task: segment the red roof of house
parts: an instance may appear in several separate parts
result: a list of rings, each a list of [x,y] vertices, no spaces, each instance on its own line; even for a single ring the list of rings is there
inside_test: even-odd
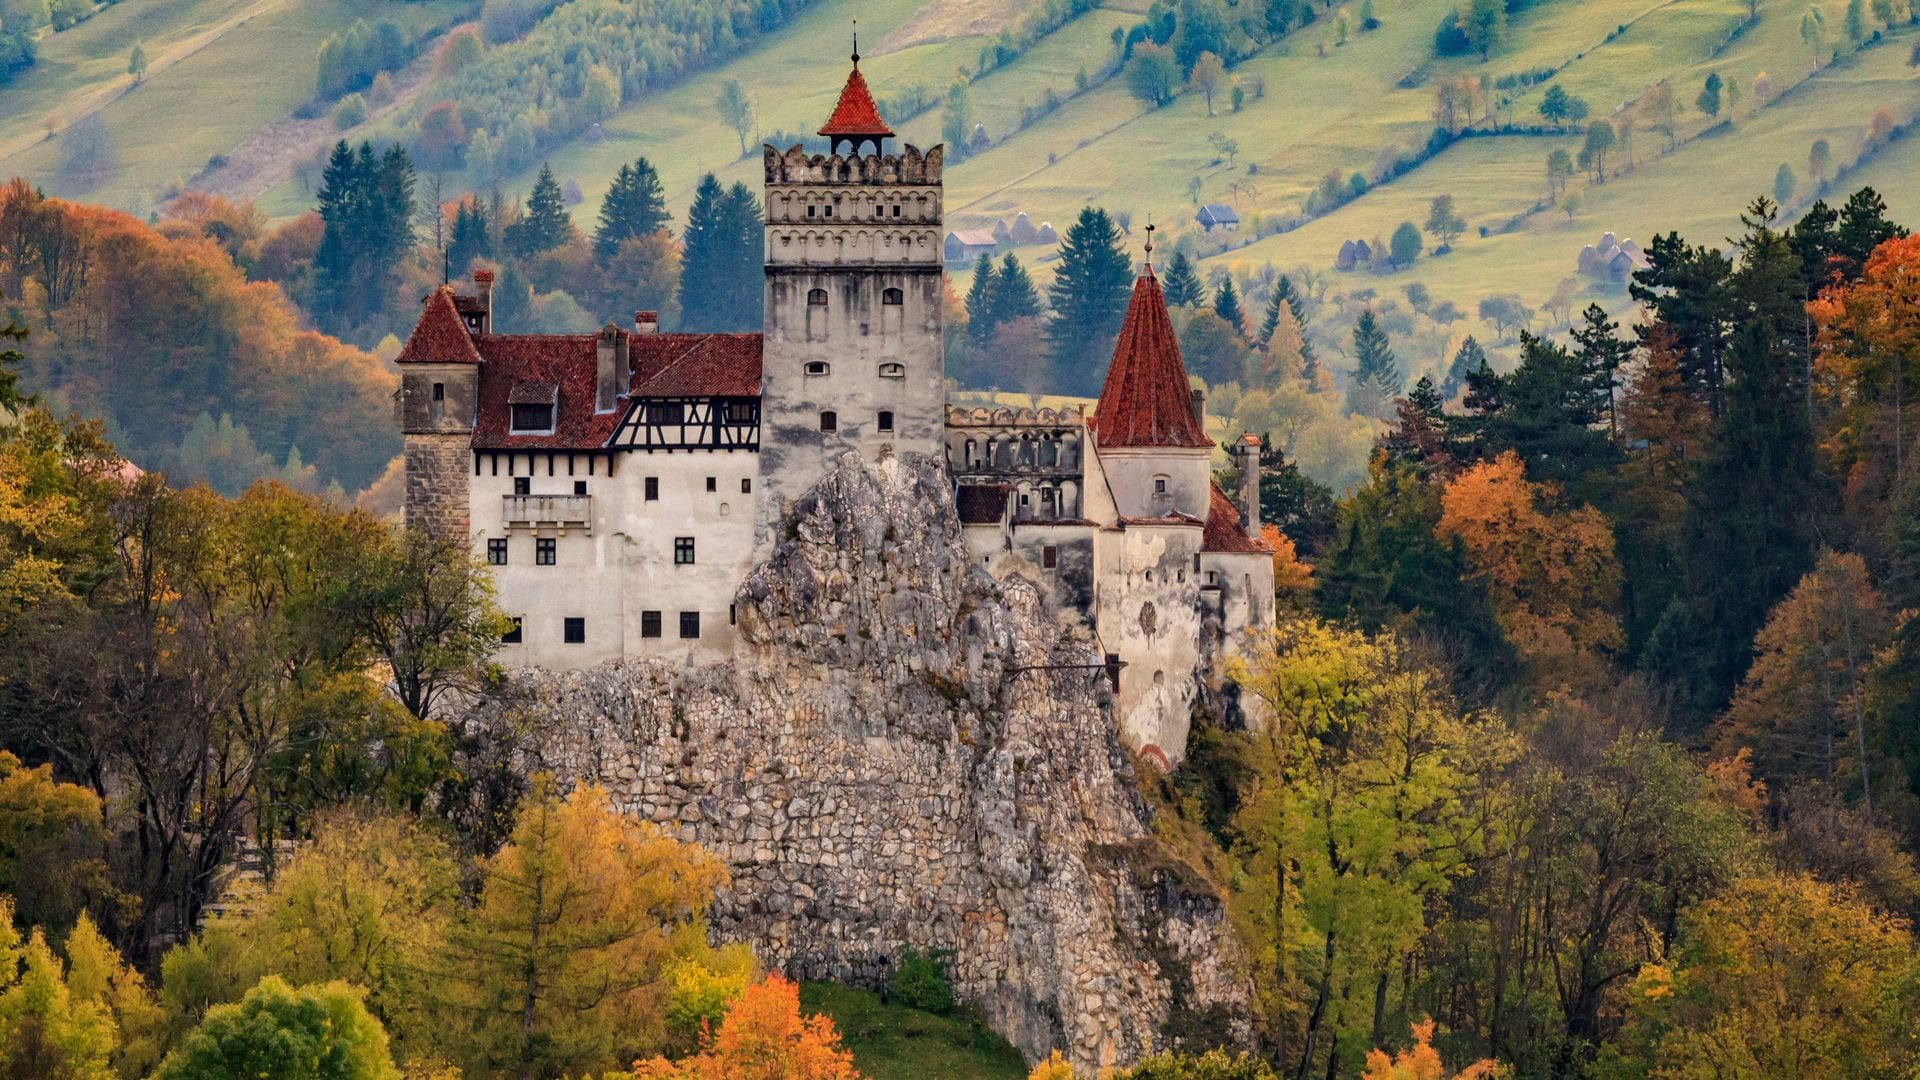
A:
[[[484,360],[480,373],[477,414],[471,445],[478,449],[593,449],[607,445],[633,397],[753,397],[760,393],[762,350],[759,334],[680,334],[628,333],[630,377],[627,390],[612,412],[595,414],[599,335],[478,335],[469,340]],[[550,387],[556,402],[555,428],[551,434],[515,434],[510,431],[511,403],[534,395],[543,402]]]
[[[828,121],[817,133],[823,136],[890,136],[894,134],[879,115],[875,102],[859,69],[857,58],[836,105]]]
[[[1190,389],[1160,287],[1150,268],[1137,280],[1092,422],[1099,447],[1208,447],[1212,445],[1194,414]]]
[[[1248,535],[1243,528],[1239,509],[1217,484],[1212,484],[1210,506],[1203,534],[1202,551],[1209,552],[1271,554],[1271,549],[1262,541]]]
[[[465,321],[456,307],[455,293],[451,287],[443,284],[426,298],[419,321],[397,358],[397,362],[480,363],[481,359]]]

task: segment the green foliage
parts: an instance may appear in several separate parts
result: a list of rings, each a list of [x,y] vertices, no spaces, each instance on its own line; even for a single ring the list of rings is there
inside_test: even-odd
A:
[[[1479,53],[1482,61],[1488,60],[1492,52],[1500,48],[1505,42],[1508,30],[1505,0],[1472,0],[1461,23],[1467,42],[1473,50]]]
[[[28,769],[13,753],[0,749],[0,893],[13,898],[19,929],[38,926],[63,937],[88,906],[104,911],[117,901],[107,879],[106,836],[101,799],[87,788],[54,781],[50,764]]]
[[[966,144],[972,132],[975,122],[968,85],[965,81],[957,80],[948,89],[943,107],[941,130],[946,152],[956,158],[964,156]]]
[[[1420,229],[1411,221],[1403,221],[1395,230],[1389,241],[1389,251],[1393,264],[1400,267],[1411,265],[1419,256],[1423,243]]]
[[[397,23],[383,19],[372,25],[357,19],[344,30],[328,37],[321,45],[318,56],[315,92],[319,99],[332,99],[350,91],[366,88],[378,73],[396,70],[413,57],[413,44]]]
[[[1183,251],[1176,251],[1172,259],[1167,263],[1162,279],[1163,293],[1169,307],[1193,307],[1199,305],[1204,298],[1204,291],[1193,264]]]
[[[548,165],[543,164],[526,203],[523,216],[502,230],[504,241],[511,251],[523,258],[530,258],[561,246],[573,235],[573,224],[564,204],[559,185]]]
[[[758,330],[763,323],[763,233],[757,196],[741,182],[725,190],[711,173],[702,178],[689,211],[684,236],[684,262],[679,288],[682,329],[692,332],[741,332]]]
[[[1132,261],[1123,246],[1121,230],[1104,209],[1086,206],[1062,239],[1059,264],[1049,295],[1052,317],[1046,329],[1054,366],[1053,384],[1064,392],[1092,393],[1098,386],[1089,376],[1104,370],[1127,305],[1132,283]]]
[[[1404,385],[1404,377],[1390,346],[1387,334],[1373,311],[1368,309],[1360,314],[1353,331],[1354,354],[1356,361],[1349,392],[1350,407],[1356,412],[1369,415],[1379,412],[1400,393]]]
[[[622,164],[602,202],[594,241],[596,254],[603,260],[611,257],[625,240],[648,235],[665,228],[670,221],[657,172],[644,156],[631,164]]]
[[[24,943],[15,927],[11,901],[0,895],[0,1037],[0,1068],[13,1077],[46,1077],[50,1080],[104,1080],[112,1075],[110,1065],[117,1043],[113,1014],[107,1003],[74,993],[62,965],[39,928],[34,928]]]
[[[335,145],[324,170],[318,210],[327,228],[313,262],[316,276],[315,314],[325,322],[339,328],[359,326],[378,313],[399,273],[401,261],[413,250],[414,172],[407,154],[397,146],[377,155],[370,143],[363,141],[356,153],[343,140]]]
[[[932,1076],[971,1080],[1024,1080],[1028,1071],[1020,1052],[988,1028],[979,1015],[969,1007],[957,1007],[945,1015],[933,1015],[865,990],[824,982],[801,983],[800,998],[803,1011],[827,1015],[843,1035],[843,1045],[853,1053],[859,1073],[875,1080],[912,1080]]]
[[[1141,45],[1135,49],[1125,71],[1126,85],[1131,96],[1154,107],[1164,106],[1173,99],[1179,80],[1178,69],[1172,54],[1168,49],[1155,45]]]
[[[357,991],[340,982],[295,988],[276,976],[266,976],[237,1004],[216,1006],[165,1060],[154,1074],[154,1080],[245,1080],[268,1075],[280,1080],[397,1080],[400,1075],[389,1055],[386,1035],[378,1021],[368,1014]]]
[[[898,955],[888,983],[890,994],[910,1007],[937,1014],[947,1013],[954,1005],[953,989],[947,974],[945,960],[940,954],[909,947]]]
[[[1202,1054],[1168,1053],[1149,1055],[1130,1067],[1111,1073],[1111,1080],[1275,1080],[1275,1074],[1265,1060],[1247,1053],[1230,1053],[1225,1049],[1216,1048]]]
[[[1230,275],[1223,279],[1215,295],[1213,309],[1215,314],[1237,333],[1244,333],[1245,323],[1237,291]]]

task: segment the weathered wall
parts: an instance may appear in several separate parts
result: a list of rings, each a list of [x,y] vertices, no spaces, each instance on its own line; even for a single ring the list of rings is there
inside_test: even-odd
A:
[[[1018,576],[999,583],[968,559],[943,470],[924,457],[890,458],[870,468],[848,454],[798,504],[771,559],[750,574],[740,593],[741,642],[733,663],[692,669],[639,658],[574,672],[524,675],[481,712],[482,723],[531,718],[538,744],[528,764],[605,784],[619,804],[721,854],[735,878],[715,909],[715,935],[753,942],[769,963],[794,975],[878,984],[903,945],[952,950],[956,988],[1031,1057],[1061,1046],[1083,1065],[1125,1062],[1168,1042],[1170,1029],[1245,1037],[1249,994],[1218,897],[1155,845],[1096,671],[1040,666],[1098,663],[1091,641],[1065,640],[1035,586]]]

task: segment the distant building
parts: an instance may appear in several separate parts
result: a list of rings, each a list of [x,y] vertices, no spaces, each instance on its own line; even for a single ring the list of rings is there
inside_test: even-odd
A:
[[[990,140],[983,123],[977,122],[972,132],[965,143],[965,152],[970,155],[983,152],[990,147]]]
[[[1202,226],[1204,231],[1210,232],[1217,227],[1225,231],[1236,231],[1240,224],[1240,219],[1232,207],[1225,204],[1208,204],[1201,207],[1194,219]]]
[[[979,229],[949,231],[944,242],[944,261],[948,263],[971,263],[983,255],[993,255],[998,246],[991,231]]]

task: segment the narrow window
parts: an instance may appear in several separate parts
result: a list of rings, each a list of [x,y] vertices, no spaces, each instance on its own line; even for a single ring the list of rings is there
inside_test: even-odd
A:
[[[837,414],[832,410],[820,412],[820,430],[824,433],[837,433]]]
[[[815,218],[817,215],[817,206],[810,204],[807,207],[807,212],[806,216],[809,218]]]
[[[888,288],[883,291],[883,304],[890,306],[901,306],[905,300],[903,290],[896,288]]]
[[[1154,480],[1154,490],[1156,494],[1166,494],[1168,490],[1168,479],[1165,477],[1156,477]]]
[[[692,565],[695,561],[695,541],[693,537],[676,537],[674,541],[674,565]]]
[[[729,608],[729,625],[737,625],[737,603],[730,603]]]
[[[1050,545],[1043,547],[1043,568],[1048,569],[1053,569],[1057,567],[1057,547]]]
[[[897,203],[892,206],[892,217],[899,218],[902,214],[902,206]]]
[[[563,642],[569,644],[580,644],[585,642],[585,619],[581,617],[565,617],[564,622],[564,633]]]
[[[700,614],[696,611],[682,611],[680,615],[680,632],[679,636],[683,639],[698,639],[700,635]]]
[[[536,538],[536,565],[556,565],[556,540],[552,538]]]
[[[659,497],[659,483],[657,477],[646,477],[644,485],[644,497],[645,501],[657,501]]]
[[[583,480],[575,480],[573,486],[573,493],[577,496],[584,496],[588,494],[587,482]]]
[[[751,484],[752,482],[750,478],[742,478],[740,485],[741,494],[750,493],[752,492]]]
[[[828,298],[827,291],[822,288],[812,288],[808,294],[808,306],[826,306],[828,302]]]
[[[501,637],[501,644],[517,644],[523,642],[523,617],[515,616],[510,618],[508,627]]]
[[[526,477],[516,477],[514,481],[514,494],[520,496],[530,495],[530,478]]]
[[[432,400],[437,402],[444,401],[445,395],[445,388],[443,383],[436,382],[432,384]]]
[[[717,478],[712,476],[706,477],[706,490],[709,492],[717,492]]]
[[[493,565],[506,565],[508,561],[508,540],[504,538],[492,538],[487,541],[488,564]]]
[[[882,432],[892,432],[894,428],[894,414],[890,411],[883,410],[878,413],[877,426],[878,430]]]
[[[662,613],[657,610],[642,611],[641,622],[641,633],[643,638],[658,638],[662,636]]]
[[[805,364],[804,373],[808,376],[824,376],[829,374],[830,368],[827,362],[821,361],[810,361]]]
[[[824,216],[830,218],[834,216],[834,208],[831,204],[824,207]]]

